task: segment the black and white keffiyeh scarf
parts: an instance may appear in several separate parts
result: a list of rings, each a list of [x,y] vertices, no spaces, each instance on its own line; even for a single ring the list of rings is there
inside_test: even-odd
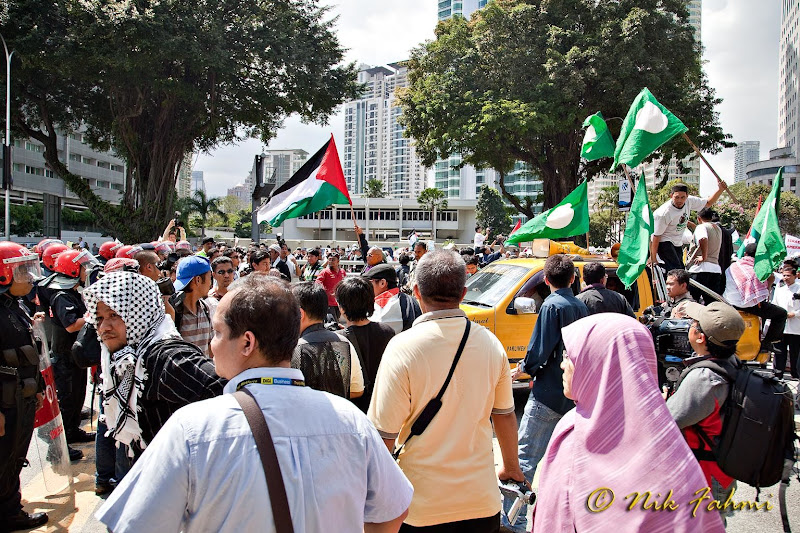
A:
[[[107,435],[128,446],[135,442],[140,449],[145,449],[138,420],[138,402],[148,378],[144,366],[143,355],[154,342],[168,338],[181,338],[171,318],[165,315],[164,305],[157,283],[142,275],[129,272],[114,272],[104,277],[83,291],[83,296],[88,310],[87,321],[96,327],[97,321],[97,304],[101,301],[118,314],[125,324],[127,345],[112,354],[102,342],[101,371],[102,369],[105,419],[108,429]]]

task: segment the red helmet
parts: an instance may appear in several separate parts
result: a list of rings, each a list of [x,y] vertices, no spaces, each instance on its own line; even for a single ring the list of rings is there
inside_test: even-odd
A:
[[[163,254],[167,255],[174,250],[174,244],[169,241],[161,241],[159,242],[154,242],[154,249],[157,254]]]
[[[134,255],[142,250],[141,246],[131,245],[126,245],[119,248],[116,252],[115,257],[120,258],[125,258],[132,259]]]
[[[52,244],[63,244],[63,241],[56,239],[43,239],[34,247],[34,251],[38,254],[40,260],[42,259],[42,255],[46,248]]]
[[[114,240],[116,241],[109,241],[105,242],[100,246],[99,251],[99,255],[107,260],[114,258],[116,253],[123,245],[120,241]]]
[[[37,254],[30,251],[24,246],[8,241],[0,242],[0,292],[5,292],[13,281],[33,283],[41,278],[41,270]]]
[[[178,249],[186,249],[191,251],[192,247],[191,245],[192,244],[187,241],[180,241],[176,243],[175,247],[176,251]]]
[[[70,249],[62,243],[54,243],[49,245],[43,250],[42,257],[42,262],[47,269],[54,272],[56,258],[59,254]]]
[[[60,274],[73,278],[80,278],[80,271],[82,265],[88,267],[98,262],[87,250],[69,250],[59,254],[55,261],[54,271]]]

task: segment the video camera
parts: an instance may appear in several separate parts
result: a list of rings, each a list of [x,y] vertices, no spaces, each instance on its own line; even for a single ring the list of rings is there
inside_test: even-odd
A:
[[[658,378],[660,387],[666,385],[673,389],[682,371],[686,367],[683,361],[693,355],[693,350],[689,342],[688,333],[692,320],[687,318],[679,318],[653,317],[648,315],[649,321],[645,323],[652,335],[658,363]]]
[[[536,500],[536,494],[523,482],[519,482],[512,480],[507,480],[499,482],[499,488],[502,495],[507,498],[513,499],[513,503],[510,509],[506,515],[509,523],[513,526],[516,522],[523,505],[532,505]]]

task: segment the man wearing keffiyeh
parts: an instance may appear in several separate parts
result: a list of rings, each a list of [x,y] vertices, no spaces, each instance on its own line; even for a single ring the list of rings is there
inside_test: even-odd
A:
[[[137,457],[167,420],[177,409],[190,403],[222,394],[224,380],[216,375],[213,364],[197,347],[182,340],[171,318],[167,317],[157,284],[142,275],[129,272],[115,272],[106,276],[85,290],[83,294],[88,310],[88,321],[95,325],[103,347],[101,365],[102,369],[105,419],[109,435],[129,449],[129,456]]]

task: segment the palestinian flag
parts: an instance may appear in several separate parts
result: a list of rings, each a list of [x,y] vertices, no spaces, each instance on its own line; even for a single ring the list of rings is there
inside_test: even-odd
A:
[[[299,217],[319,211],[335,204],[352,204],[332,134],[331,139],[300,168],[284,185],[273,191],[268,200],[258,211],[256,220],[260,223],[266,221],[273,227],[278,227],[287,219]]]
[[[521,228],[521,219],[518,219],[515,225],[509,234],[510,237],[512,235]]]

